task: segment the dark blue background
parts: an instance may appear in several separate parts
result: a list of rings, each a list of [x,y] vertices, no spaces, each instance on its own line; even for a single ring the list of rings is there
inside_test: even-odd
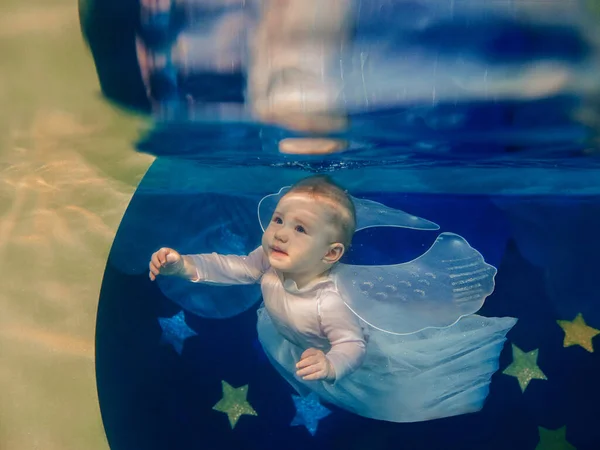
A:
[[[567,439],[580,450],[599,448],[600,434],[597,423],[600,400],[600,357],[579,347],[563,348],[563,333],[556,319],[572,320],[579,311],[590,325],[600,328],[600,307],[595,281],[595,264],[600,247],[595,235],[600,226],[600,203],[597,198],[502,198],[383,194],[371,198],[438,222],[442,230],[463,234],[492,264],[498,264],[497,287],[480,312],[486,316],[516,316],[520,321],[510,333],[483,412],[417,424],[393,424],[361,418],[331,406],[332,414],[321,421],[313,438],[304,427],[290,427],[295,411],[289,386],[268,363],[256,338],[256,305],[239,316],[225,320],[203,319],[186,312],[186,322],[198,335],[186,340],[181,356],[169,345],[162,343],[158,318],[171,317],[182,309],[163,295],[156,285],[149,281],[147,273],[128,275],[118,268],[126,262],[126,255],[146,266],[149,255],[162,243],[193,241],[202,230],[218,222],[231,223],[232,209],[222,205],[220,218],[214,205],[232,204],[241,211],[252,208],[259,198],[226,199],[213,194],[190,196],[136,194],[123,220],[107,266],[101,294],[97,326],[97,373],[100,404],[108,438],[112,449],[177,449],[181,448],[218,449],[379,449],[535,449],[539,426],[552,429],[567,425]],[[375,233],[358,233],[348,262],[389,263],[413,258],[432,243],[438,232],[420,232],[397,229],[380,229]],[[236,387],[249,384],[248,399],[259,417],[243,416],[232,432],[225,414],[211,410],[221,397],[221,379]],[[539,347],[538,364],[549,380],[533,380],[523,395],[515,378],[500,374],[512,361],[511,341],[526,352]],[[254,213],[243,220],[238,211],[238,227],[249,230],[248,251],[258,244],[259,234]],[[548,278],[563,276],[562,285],[574,284],[573,295],[554,296]],[[205,208],[211,211],[209,223],[201,223]],[[223,301],[237,301],[234,297],[224,296]],[[568,245],[569,255],[564,255],[563,245]]]

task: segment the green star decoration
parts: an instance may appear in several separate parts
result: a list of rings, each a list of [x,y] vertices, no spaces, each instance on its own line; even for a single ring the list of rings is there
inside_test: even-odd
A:
[[[243,386],[238,388],[234,388],[226,382],[222,380],[223,397],[213,408],[213,409],[227,414],[232,429],[233,429],[242,415],[250,415],[257,416],[256,412],[248,402],[246,398],[247,397],[248,385]]]
[[[576,448],[568,442],[566,440],[566,428],[564,426],[558,429],[554,430],[546,429],[542,427],[538,427],[539,430],[540,440],[535,450],[576,450]]]
[[[513,355],[513,362],[502,372],[507,375],[517,377],[522,392],[524,392],[530,382],[534,379],[547,380],[545,375],[537,365],[538,349],[528,352],[524,352],[515,345],[512,345]]]

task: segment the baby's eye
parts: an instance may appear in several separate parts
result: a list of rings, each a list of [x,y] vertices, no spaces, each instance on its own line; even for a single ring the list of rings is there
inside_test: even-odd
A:
[[[282,224],[283,222],[281,218],[279,217],[275,217],[271,220],[275,223],[278,224]]]
[[[304,227],[299,225],[296,227],[296,231],[300,233],[306,233],[306,231]]]

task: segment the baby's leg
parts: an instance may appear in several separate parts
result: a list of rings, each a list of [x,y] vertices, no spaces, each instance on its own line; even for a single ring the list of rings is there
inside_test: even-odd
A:
[[[279,124],[295,130],[318,133],[323,133],[343,129],[346,124],[345,114],[339,112],[339,95],[341,81],[331,74],[337,66],[340,52],[347,43],[350,31],[350,0],[264,0],[262,14],[252,43],[248,82],[249,101],[256,116],[261,120]],[[325,153],[341,149],[341,142],[329,139],[296,139],[283,141],[281,151],[307,153]]]

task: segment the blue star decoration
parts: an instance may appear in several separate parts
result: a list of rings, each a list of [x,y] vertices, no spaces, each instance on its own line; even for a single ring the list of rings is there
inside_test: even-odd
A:
[[[176,352],[181,355],[184,343],[187,338],[198,335],[185,323],[185,316],[183,310],[170,318],[158,318],[159,323],[162,330],[161,343],[166,343],[172,345]]]
[[[306,427],[310,434],[314,436],[317,430],[319,421],[329,415],[331,411],[321,405],[317,396],[314,392],[305,397],[303,397],[292,395],[296,410],[296,414],[290,425],[293,426],[297,426],[302,425]]]

